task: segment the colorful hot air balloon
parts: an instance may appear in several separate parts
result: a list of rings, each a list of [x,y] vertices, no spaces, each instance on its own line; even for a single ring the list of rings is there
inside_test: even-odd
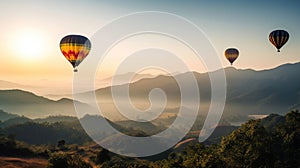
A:
[[[237,49],[233,48],[230,48],[226,49],[224,54],[226,58],[231,64],[231,66],[236,59],[237,59],[239,55],[239,51]]]
[[[91,48],[91,43],[89,39],[83,36],[79,35],[66,35],[60,42],[60,48],[62,53],[65,57],[72,65],[74,69],[74,72],[78,72],[77,71],[76,67],[87,57]]]
[[[272,31],[269,35],[269,41],[276,47],[278,52],[280,52],[280,48],[288,41],[289,37],[289,33],[287,31],[283,30],[276,30]]]

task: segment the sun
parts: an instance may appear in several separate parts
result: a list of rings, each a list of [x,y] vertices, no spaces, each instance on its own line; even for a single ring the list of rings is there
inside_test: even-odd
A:
[[[38,59],[42,56],[45,49],[45,41],[43,36],[41,32],[30,30],[31,31],[26,30],[28,31],[23,31],[17,34],[16,38],[15,36],[14,49],[15,51],[18,55],[18,57],[21,57],[27,60],[31,60]]]

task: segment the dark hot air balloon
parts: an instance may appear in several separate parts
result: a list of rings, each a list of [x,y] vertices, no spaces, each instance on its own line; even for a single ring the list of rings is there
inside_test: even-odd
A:
[[[289,37],[289,33],[287,31],[283,30],[276,30],[272,31],[269,35],[269,41],[276,47],[278,52],[280,52],[280,48],[288,41]]]
[[[79,35],[68,35],[64,37],[63,37],[60,42],[60,47],[61,51],[64,56],[72,65],[74,69],[74,72],[78,72],[77,71],[76,67],[87,57],[91,48],[91,43],[89,39],[83,36]]]
[[[239,51],[237,49],[233,48],[230,48],[226,49],[224,54],[226,58],[231,64],[231,66],[236,59],[237,59],[239,55]]]

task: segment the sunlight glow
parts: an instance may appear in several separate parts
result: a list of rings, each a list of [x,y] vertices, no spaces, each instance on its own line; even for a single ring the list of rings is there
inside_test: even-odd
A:
[[[33,31],[31,30],[29,31],[25,31],[18,33],[14,40],[14,49],[16,53],[20,58],[28,60],[34,60],[39,58],[42,57],[43,53],[45,50],[45,39],[41,33],[37,31]]]

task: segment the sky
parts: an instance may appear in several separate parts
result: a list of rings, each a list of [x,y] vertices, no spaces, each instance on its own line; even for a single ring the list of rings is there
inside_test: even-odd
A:
[[[239,49],[240,55],[234,64],[234,68],[243,69],[251,68],[256,70],[269,69],[287,63],[295,63],[300,61],[300,24],[299,20],[300,16],[300,1],[261,1],[257,0],[249,1],[234,0],[224,1],[205,1],[153,0],[149,1],[143,0],[68,0],[62,1],[54,0],[50,1],[34,0],[12,0],[8,1],[0,1],[1,20],[0,25],[0,80],[10,81],[28,84],[49,81],[63,81],[72,82],[73,74],[72,68],[68,61],[63,57],[59,48],[59,42],[65,35],[72,34],[80,34],[90,38],[102,27],[116,18],[136,12],[151,11],[158,11],[171,13],[185,18],[199,27],[205,34],[218,53],[224,67],[230,66],[223,54],[225,49],[229,47],[235,47]],[[268,40],[268,36],[271,31],[276,29],[283,29],[288,31],[290,35],[289,40],[280,53],[277,53],[275,47],[270,44]],[[130,45],[134,45],[141,40],[137,36],[135,40],[129,39],[127,43],[122,43],[114,49],[126,48]],[[188,59],[187,61],[195,71],[203,71],[202,65]],[[175,43],[168,43],[168,39],[165,38],[165,44],[173,44],[174,51],[177,47]],[[103,72],[103,77],[107,77],[110,72]],[[108,65],[103,71],[107,70],[113,66]],[[113,51],[110,54],[114,63]],[[185,52],[187,58],[189,52]],[[160,38],[154,36],[149,38]],[[172,45],[167,47],[172,49]]]

